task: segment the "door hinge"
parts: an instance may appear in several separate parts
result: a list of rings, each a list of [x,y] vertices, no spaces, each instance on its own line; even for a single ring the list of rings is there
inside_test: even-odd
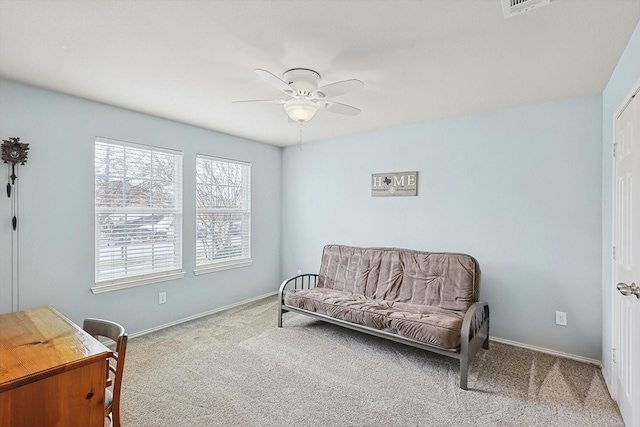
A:
[[[612,348],[612,363],[617,363],[616,358],[616,349],[614,348]]]
[[[612,254],[613,260],[616,260],[616,246],[613,246],[612,250]]]
[[[617,143],[614,143],[613,146],[613,158],[616,158],[617,147]]]

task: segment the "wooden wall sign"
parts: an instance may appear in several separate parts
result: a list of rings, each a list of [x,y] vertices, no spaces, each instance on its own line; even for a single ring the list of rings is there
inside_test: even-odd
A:
[[[374,197],[401,196],[417,196],[417,171],[412,171],[410,172],[384,173],[372,174],[371,179],[371,195]]]

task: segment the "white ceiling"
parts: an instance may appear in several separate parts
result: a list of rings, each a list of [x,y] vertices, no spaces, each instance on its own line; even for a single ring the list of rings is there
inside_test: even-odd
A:
[[[279,75],[289,68],[312,68],[321,74],[323,84],[354,78],[364,81],[364,90],[334,99],[363,109],[359,116],[351,117],[321,111],[303,127],[303,140],[307,142],[601,92],[607,83],[640,17],[640,0],[553,0],[549,5],[505,20],[499,0],[344,1],[190,1],[101,1],[24,1],[0,0],[0,77],[280,146],[296,144],[299,136],[299,125],[289,122],[282,106],[274,104],[231,104],[235,100],[277,98],[283,94],[259,78],[252,70],[259,67]]]

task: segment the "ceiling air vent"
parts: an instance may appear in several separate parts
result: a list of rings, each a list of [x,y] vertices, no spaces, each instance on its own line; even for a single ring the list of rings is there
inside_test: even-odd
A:
[[[501,0],[502,2],[503,10],[505,18],[511,17],[518,14],[529,11],[535,8],[547,5],[550,3],[550,0]]]

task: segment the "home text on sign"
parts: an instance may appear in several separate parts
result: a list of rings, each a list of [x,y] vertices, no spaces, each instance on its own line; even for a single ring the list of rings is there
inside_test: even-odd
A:
[[[372,197],[389,196],[417,196],[417,171],[413,171],[411,172],[384,173],[372,174],[371,183]]]

